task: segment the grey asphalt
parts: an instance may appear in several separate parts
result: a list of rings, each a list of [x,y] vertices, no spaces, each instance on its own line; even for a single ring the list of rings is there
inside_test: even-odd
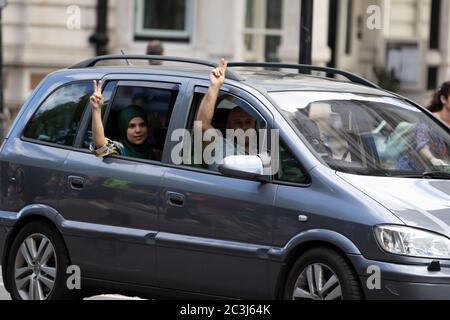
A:
[[[3,283],[2,274],[0,270],[0,300],[11,300],[11,298],[7,291],[5,289]]]
[[[121,296],[117,295],[104,295],[102,296],[97,296],[85,299],[86,300],[138,300],[138,298],[134,298]],[[9,294],[5,289],[3,284],[3,280],[1,272],[1,265],[0,268],[0,301],[9,300],[11,300],[11,296]]]

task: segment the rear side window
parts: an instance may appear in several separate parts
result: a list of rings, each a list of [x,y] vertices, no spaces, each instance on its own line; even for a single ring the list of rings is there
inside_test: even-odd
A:
[[[103,109],[102,107],[105,136],[116,143],[116,145],[124,145],[127,141],[126,132],[121,132],[120,117],[123,111],[129,108],[135,108],[142,109],[147,125],[146,133],[147,137],[141,151],[135,152],[127,147],[120,149],[122,157],[161,162],[169,126],[172,114],[179,91],[179,84],[157,82],[135,81],[120,81],[115,88],[115,83],[107,83],[103,93],[105,101]],[[92,116],[90,118],[82,148],[85,149],[90,149],[93,139],[92,124]],[[145,156],[145,151],[150,151]]]
[[[35,114],[27,126],[24,133],[24,137],[35,140],[65,146],[72,146],[74,142],[82,117],[83,113],[92,93],[92,84],[89,80],[88,82],[83,82],[71,84],[58,89],[48,97]]]

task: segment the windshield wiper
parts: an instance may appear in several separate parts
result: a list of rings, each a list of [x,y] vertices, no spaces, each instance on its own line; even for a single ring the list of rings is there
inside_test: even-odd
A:
[[[438,171],[429,171],[431,172],[417,173],[410,174],[406,173],[398,173],[391,175],[394,177],[406,178],[415,179],[437,179],[450,180],[450,173],[446,172]]]
[[[418,179],[437,179],[450,180],[450,172],[435,171],[431,171],[429,172],[422,172],[424,173],[416,172],[411,173],[405,172],[393,172],[386,176],[401,178]]]
[[[422,174],[423,178],[438,179],[450,180],[450,172],[435,171],[431,171],[429,172],[425,172]]]

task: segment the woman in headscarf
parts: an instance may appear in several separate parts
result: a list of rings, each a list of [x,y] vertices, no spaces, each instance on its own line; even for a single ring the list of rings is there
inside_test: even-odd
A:
[[[155,156],[153,152],[152,148],[148,142],[148,125],[146,112],[141,108],[137,106],[129,106],[122,110],[119,116],[118,124],[121,140],[121,142],[113,141],[105,137],[101,112],[104,101],[101,91],[102,87],[102,81],[98,82],[94,80],[94,92],[90,99],[92,106],[92,120],[93,142],[90,149],[97,157],[105,157],[109,155],[120,155],[135,158],[155,160]]]

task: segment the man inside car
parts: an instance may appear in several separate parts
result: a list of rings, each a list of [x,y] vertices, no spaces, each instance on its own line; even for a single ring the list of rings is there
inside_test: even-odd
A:
[[[250,141],[256,139],[256,122],[255,118],[248,114],[245,110],[237,106],[228,112],[226,123],[227,137],[223,139],[224,152],[223,156],[238,155],[257,155],[257,145],[256,141]],[[221,58],[219,66],[212,71],[210,77],[210,85],[206,94],[200,104],[195,123],[201,126],[201,130],[204,134],[210,130],[219,130],[213,126],[213,121],[216,110],[216,105],[219,95],[220,89],[224,81],[228,62]],[[216,163],[209,166],[209,169],[217,171],[219,163]],[[238,143],[228,137],[230,130],[231,130]],[[222,159],[217,159],[220,163]],[[253,135],[254,139],[250,139]],[[251,129],[255,134],[252,134]]]

